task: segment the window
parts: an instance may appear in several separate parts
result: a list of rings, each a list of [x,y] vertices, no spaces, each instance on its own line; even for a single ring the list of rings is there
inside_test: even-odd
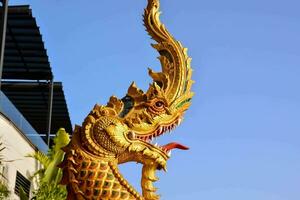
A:
[[[18,171],[17,172],[16,179],[15,188],[14,192],[19,196],[20,196],[20,188],[22,188],[25,193],[27,197],[29,197],[31,182]]]

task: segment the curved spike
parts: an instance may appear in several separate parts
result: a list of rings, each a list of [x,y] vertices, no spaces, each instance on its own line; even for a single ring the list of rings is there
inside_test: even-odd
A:
[[[187,49],[183,47],[179,41],[175,40],[165,27],[161,22],[159,18],[160,14],[159,10],[160,6],[159,0],[148,0],[148,4],[144,12],[144,24],[148,33],[157,43],[152,45],[159,53],[160,55],[159,59],[161,63],[162,67],[162,73],[154,73],[153,71],[149,71],[150,76],[153,78],[154,82],[157,82],[159,86],[161,86],[165,93],[165,95],[171,103],[178,98],[183,95],[190,97],[193,94],[190,91],[192,83],[191,78],[192,72],[190,64],[191,58],[187,54]]]

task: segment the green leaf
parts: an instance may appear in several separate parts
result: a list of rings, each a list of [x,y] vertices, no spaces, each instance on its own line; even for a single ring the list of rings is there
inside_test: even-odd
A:
[[[29,200],[29,199],[27,195],[21,186],[20,186],[19,190],[20,200]]]
[[[9,192],[7,185],[3,183],[0,182],[0,200],[4,200],[8,198],[10,194],[10,190]]]
[[[43,165],[43,169],[37,170],[32,177],[39,175],[40,179],[39,184],[39,188],[34,192],[34,196],[31,200],[65,200],[67,195],[66,187],[59,185],[62,175],[62,170],[56,166],[62,162],[64,157],[64,152],[60,149],[67,145],[70,141],[69,135],[62,127],[57,133],[54,139],[54,144],[49,150],[47,155],[41,152],[37,152],[27,156],[33,158],[39,161]]]
[[[47,155],[42,152],[38,151],[32,154],[27,155],[26,157],[31,157],[37,160],[42,164],[44,168],[47,168],[48,167],[50,162],[51,162]]]
[[[63,161],[64,155],[64,153],[61,148],[67,145],[70,141],[69,135],[70,134],[66,133],[65,129],[61,128],[57,133],[55,138],[54,139],[54,144],[49,152],[50,152],[48,156],[48,157],[50,161],[48,165],[45,169],[44,177],[42,179],[43,182],[47,182],[48,183],[53,181],[54,182],[58,183],[60,180],[60,178],[58,181],[57,177],[61,177],[61,175],[59,175],[63,172],[56,166],[59,164]]]
[[[42,183],[37,191],[34,192],[34,199],[37,200],[65,200],[67,196],[67,191],[65,186],[57,185],[53,183],[47,184],[49,183]]]

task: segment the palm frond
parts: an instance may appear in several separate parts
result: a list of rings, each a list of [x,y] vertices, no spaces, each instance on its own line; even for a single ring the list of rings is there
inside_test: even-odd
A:
[[[43,168],[38,170],[31,176],[30,177],[31,180],[36,177],[38,176],[40,179],[42,177],[45,171],[45,169]]]
[[[35,152],[36,153],[26,155],[26,157],[30,157],[35,159],[39,161],[43,166],[45,168],[47,168],[49,166],[50,160],[47,155],[42,152],[39,151]]]

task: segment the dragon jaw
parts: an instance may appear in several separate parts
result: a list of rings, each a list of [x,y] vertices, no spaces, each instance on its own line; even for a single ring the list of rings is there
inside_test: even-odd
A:
[[[143,134],[138,132],[130,131],[128,132],[127,137],[132,143],[137,143],[135,142],[141,143],[145,146],[152,150],[154,153],[152,154],[161,154],[166,160],[170,158],[171,156],[171,150],[175,148],[186,150],[189,148],[185,146],[178,143],[173,142],[162,146],[157,143],[153,143],[154,140],[159,137],[171,131],[179,125],[182,120],[183,119],[179,118],[173,123],[169,124],[162,124],[158,125],[154,131],[149,133]],[[164,164],[158,167],[160,168],[164,167]]]
[[[157,126],[154,131],[150,132],[151,133],[142,134],[138,132],[130,131],[127,136],[131,141],[137,140],[140,142],[144,143],[148,146],[150,146],[153,148],[155,148],[162,153],[168,158],[170,158],[171,154],[171,150],[175,148],[186,150],[189,148],[185,146],[174,142],[161,146],[157,143],[153,143],[153,141],[157,138],[164,135],[165,134],[172,131],[174,129],[181,123],[182,119],[183,118],[179,117],[173,123],[169,124],[162,123]]]

